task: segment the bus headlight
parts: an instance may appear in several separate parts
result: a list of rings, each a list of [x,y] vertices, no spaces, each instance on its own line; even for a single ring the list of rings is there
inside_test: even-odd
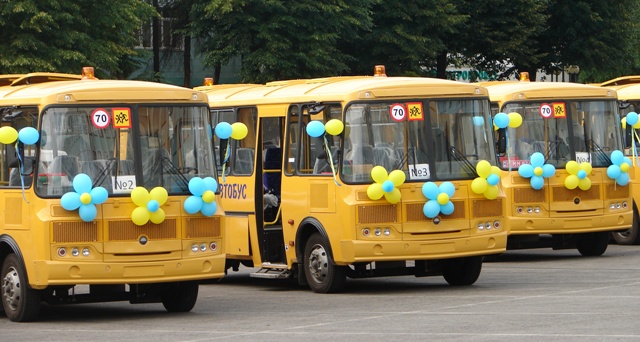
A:
[[[89,256],[90,252],[89,248],[85,248],[87,247],[83,248],[82,253],[82,255],[86,257]]]
[[[192,252],[194,252],[194,253],[199,251],[199,248],[197,244],[193,244],[191,248]]]

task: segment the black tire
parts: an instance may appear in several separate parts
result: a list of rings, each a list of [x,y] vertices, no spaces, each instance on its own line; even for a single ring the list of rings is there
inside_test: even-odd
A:
[[[577,235],[576,246],[581,255],[586,256],[599,256],[603,254],[606,250],[608,246],[609,240],[609,232],[596,232],[594,233],[589,233],[581,234]]]
[[[341,291],[344,287],[346,280],[346,266],[338,266],[334,264],[329,252],[329,243],[318,233],[314,233],[310,237],[305,246],[304,253],[304,273],[310,288],[317,293],[331,293]]]
[[[640,244],[640,231],[638,215],[638,210],[634,204],[633,211],[633,216],[632,225],[630,229],[622,231],[618,231],[612,232],[612,237],[618,244],[623,245],[636,245]]]
[[[483,257],[479,256],[460,258],[446,260],[443,267],[442,274],[447,283],[453,286],[466,286],[474,284],[476,282],[480,275],[482,267]]]
[[[35,290],[30,287],[28,283],[25,268],[18,258],[15,254],[9,254],[4,261],[2,267],[1,295],[3,308],[6,315],[11,321],[18,322],[26,322],[36,320],[39,314],[41,303],[41,291]]]
[[[184,282],[178,282],[166,284],[161,296],[161,300],[163,305],[168,312],[188,312],[192,310],[196,303],[199,289],[199,283],[196,281],[186,281]]]

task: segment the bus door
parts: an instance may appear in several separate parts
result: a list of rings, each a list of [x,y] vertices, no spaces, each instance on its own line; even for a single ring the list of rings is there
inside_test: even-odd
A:
[[[262,224],[258,227],[258,237],[262,262],[273,264],[286,264],[281,209],[281,186],[283,166],[283,151],[282,146],[283,128],[283,117],[266,117],[259,120],[259,149],[258,153],[262,153],[261,177],[255,183],[262,183],[262,189],[263,193],[261,207],[256,207],[256,212],[262,212],[261,218]],[[255,205],[260,205],[258,200]]]

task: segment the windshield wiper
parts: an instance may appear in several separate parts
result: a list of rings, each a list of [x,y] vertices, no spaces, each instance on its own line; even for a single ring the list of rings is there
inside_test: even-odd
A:
[[[589,153],[591,151],[598,153],[599,156],[603,157],[607,161],[608,165],[613,165],[613,163],[609,157],[599,145],[592,139],[588,139],[586,142],[586,145]]]
[[[449,153],[450,155],[455,161],[460,162],[464,165],[465,168],[477,177],[479,176],[476,171],[476,169],[474,165],[469,161],[467,157],[460,152],[457,148],[453,146],[449,146]]]
[[[115,162],[119,159],[114,157],[113,158],[109,158],[108,161],[104,167],[105,168],[101,168],[95,181],[93,182],[92,187],[93,188],[97,186],[100,186],[111,173],[112,168]]]
[[[188,184],[189,182],[185,176],[179,170],[168,157],[163,157],[160,159],[164,170],[171,175],[174,180],[181,185],[181,190],[185,191],[188,190]],[[176,177],[173,176],[178,176]]]

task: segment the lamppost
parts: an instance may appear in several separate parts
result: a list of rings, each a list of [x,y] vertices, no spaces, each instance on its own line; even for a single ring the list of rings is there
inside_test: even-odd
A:
[[[570,65],[566,67],[565,70],[569,75],[569,82],[577,83],[578,81],[578,75],[580,71],[580,70],[579,66],[575,65]]]

